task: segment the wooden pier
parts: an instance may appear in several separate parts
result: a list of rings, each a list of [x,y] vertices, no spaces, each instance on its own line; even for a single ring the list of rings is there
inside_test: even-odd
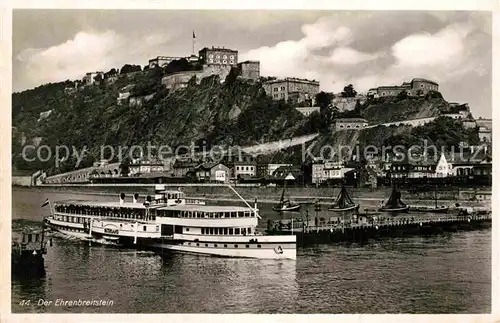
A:
[[[372,216],[362,214],[358,214],[347,217],[332,217],[329,221],[314,219],[303,220],[299,218],[286,220],[269,221],[267,233],[272,234],[296,234],[298,245],[346,241],[363,242],[369,239],[385,237],[398,237],[416,235],[429,235],[439,233],[481,229],[491,227],[492,212],[477,212],[472,214],[463,212],[456,212],[449,214],[414,214],[410,213],[393,216],[388,214]]]

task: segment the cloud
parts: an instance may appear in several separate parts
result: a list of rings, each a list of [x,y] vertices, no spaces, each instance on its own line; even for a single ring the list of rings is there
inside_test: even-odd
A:
[[[107,70],[111,68],[119,68],[126,63],[133,63],[151,49],[161,46],[166,40],[165,35],[154,34],[138,39],[129,36],[125,37],[113,31],[106,31],[101,33],[85,32],[79,32],[71,39],[57,45],[46,48],[31,48],[23,50],[16,58],[23,66],[22,72],[33,86],[49,82],[56,82],[68,79],[79,79],[87,72],[99,70]],[[140,42],[141,46],[132,46]]]
[[[392,48],[392,54],[397,58],[399,65],[414,67],[431,66],[443,64],[453,64],[462,60],[465,46],[464,41],[465,37],[470,33],[470,27],[466,24],[453,24],[432,35],[430,34],[415,34],[407,37],[394,44]]]
[[[334,50],[331,54],[331,58],[334,63],[339,64],[346,64],[350,65],[372,60],[378,57],[380,54],[371,54],[365,53],[346,47],[339,47]]]

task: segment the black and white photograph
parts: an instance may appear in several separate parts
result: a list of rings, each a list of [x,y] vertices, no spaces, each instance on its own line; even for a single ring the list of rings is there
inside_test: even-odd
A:
[[[11,184],[11,217],[2,223],[11,227],[10,272],[10,309],[13,314],[122,314],[126,313],[159,314],[488,314],[492,312],[492,272],[493,102],[493,12],[484,10],[298,10],[278,9],[238,10],[13,8],[12,14],[11,100],[5,110],[11,108]]]

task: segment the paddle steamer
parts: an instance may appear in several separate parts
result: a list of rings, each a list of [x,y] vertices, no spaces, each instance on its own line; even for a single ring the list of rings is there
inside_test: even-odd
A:
[[[47,219],[47,223],[54,229],[65,234],[79,238],[103,240],[115,244],[194,253],[219,256],[276,259],[296,259],[296,235],[267,235],[257,232],[259,216],[256,203],[253,208],[230,186],[229,186],[245,203],[247,207],[206,205],[203,201],[187,198],[182,191],[166,191],[164,185],[156,185],[154,200],[147,197],[143,204],[139,202],[136,194],[132,202],[125,202],[125,197],[122,193],[119,202],[69,201],[55,203],[53,212]]]

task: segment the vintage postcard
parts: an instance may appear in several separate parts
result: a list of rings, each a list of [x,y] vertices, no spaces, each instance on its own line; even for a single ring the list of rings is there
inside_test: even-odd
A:
[[[2,221],[10,229],[9,315],[32,314],[27,321],[38,321],[37,314],[432,314],[489,314],[493,312],[492,204],[493,172],[493,9],[397,10],[253,8],[226,10],[155,8],[19,8],[11,10],[11,86],[8,93],[11,127],[9,202],[11,217]]]

